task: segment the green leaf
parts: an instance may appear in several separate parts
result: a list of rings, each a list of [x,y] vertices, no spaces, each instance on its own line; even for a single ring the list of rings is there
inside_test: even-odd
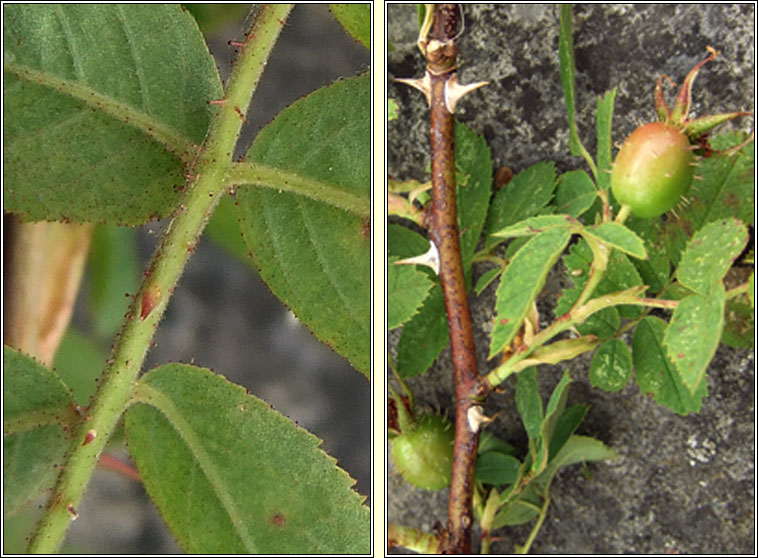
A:
[[[429,241],[424,237],[418,233],[400,225],[390,223],[387,227],[387,235],[388,257],[393,257],[397,259],[411,257],[419,254],[423,254],[429,247]]]
[[[601,338],[605,338],[611,336],[619,327],[621,322],[618,307],[605,308],[593,314],[582,324],[577,327],[577,331],[584,335],[590,334],[595,335]]]
[[[639,259],[647,259],[647,253],[644,246],[644,242],[633,232],[620,223],[609,222],[585,228],[582,233],[584,235],[592,236],[601,240],[612,247],[632,256]]]
[[[457,186],[457,204],[461,249],[461,256],[467,280],[470,275],[470,260],[474,253],[481,234],[488,210],[491,192],[492,172],[492,162],[489,148],[485,140],[471,129],[456,121],[455,128],[455,156],[457,170],[464,176],[465,184],[459,180]]]
[[[547,464],[549,457],[549,448],[553,432],[565,408],[568,392],[568,386],[571,382],[571,376],[566,370],[560,381],[553,391],[549,400],[545,415],[540,426],[540,442],[532,467],[532,471],[542,470]]]
[[[664,334],[663,342],[669,359],[673,362],[685,385],[692,394],[696,393],[705,376],[706,369],[715,352],[719,342],[724,321],[725,291],[721,281],[716,281],[707,294],[693,294],[680,301]]]
[[[575,156],[581,155],[581,146],[575,119],[575,98],[574,94],[575,80],[575,71],[571,4],[561,4],[560,11],[559,52],[561,81],[563,89],[569,125],[569,145],[571,154]]]
[[[549,460],[554,459],[570,437],[582,422],[589,408],[588,405],[577,404],[566,408],[559,417],[552,431],[549,442]]]
[[[41,510],[34,506],[29,505],[11,515],[4,515],[2,526],[3,533],[2,538],[3,554],[8,555],[15,554],[20,555],[28,553],[29,541],[36,531],[36,525],[41,515]]]
[[[649,316],[642,319],[635,329],[632,344],[632,351],[636,382],[644,393],[651,393],[657,402],[682,415],[699,411],[702,403],[702,399],[707,395],[707,382],[702,382],[693,395],[683,383],[673,364],[668,358],[662,344],[666,323],[658,318]]]
[[[754,312],[752,307],[748,304],[733,299],[726,302],[726,316],[724,328],[722,333],[721,342],[736,348],[754,348],[755,333]]]
[[[398,370],[402,377],[410,377],[421,374],[427,370],[447,343],[448,333],[441,290],[438,283],[431,290],[418,310],[404,326],[398,344]],[[392,259],[405,258],[422,253],[428,248],[428,240],[419,234],[397,224],[388,224],[387,232],[388,253]],[[393,301],[388,301],[388,315],[392,312],[391,307]],[[422,271],[428,276],[427,271]]]
[[[647,260],[633,259],[632,263],[638,271],[643,283],[649,286],[652,293],[659,293],[668,282],[671,271],[671,267],[663,224],[660,220],[650,219],[643,219],[630,216],[624,224],[643,240],[648,256]]]
[[[504,271],[502,267],[496,267],[489,270],[482,275],[478,280],[475,286],[474,290],[477,296],[481,295],[481,294],[487,287],[491,283],[500,276],[500,274]]]
[[[94,228],[88,261],[89,299],[91,309],[98,334],[102,337],[111,337],[117,332],[124,320],[130,301],[124,293],[135,293],[138,287],[140,274],[135,229],[111,225],[101,225]]]
[[[232,199],[229,195],[224,195],[216,207],[203,233],[228,254],[253,267],[248,249],[241,234],[237,210]]]
[[[755,187],[754,178],[754,142],[751,142],[738,152],[730,156],[714,153],[711,157],[700,159],[697,174],[703,179],[694,182],[687,196],[689,202],[676,210],[678,218],[669,218],[663,226],[666,249],[671,262],[677,267],[686,247],[688,238],[708,223],[727,218],[735,218],[747,224],[754,224]],[[715,149],[724,150],[738,145],[746,139],[745,133],[734,132],[710,138],[709,142]]]
[[[565,173],[560,176],[555,195],[556,212],[568,214],[577,218],[590,208],[597,198],[597,191],[593,182],[589,175],[584,170],[573,170]]]
[[[709,290],[714,281],[721,280],[747,244],[749,234],[745,225],[735,219],[721,219],[709,223],[699,230],[695,234],[689,242],[680,262],[676,275],[680,283],[701,294],[706,294]]]
[[[493,530],[505,526],[514,526],[523,524],[533,520],[539,514],[540,510],[539,506],[521,499],[516,499],[505,506],[497,513],[492,525]]]
[[[250,9],[250,5],[240,4],[204,4],[188,3],[181,6],[192,14],[201,30],[203,34],[207,37],[217,34],[226,26],[237,24],[245,18]]]
[[[636,269],[627,256],[619,251],[614,250],[609,259],[608,266],[604,277],[594,291],[593,296],[596,297],[625,290],[637,286],[643,285],[642,279]],[[643,311],[643,307],[632,305],[621,305],[616,307],[621,317],[628,319],[634,319],[640,316]]]
[[[681,219],[678,226],[690,231],[696,231],[707,223],[720,219],[732,217],[748,224],[754,223],[755,192],[754,153],[754,141],[750,143],[731,156],[720,155],[715,153],[711,157],[700,159],[696,174],[704,179],[695,182],[688,195],[691,203],[677,211]],[[746,134],[739,132],[731,132],[710,138],[709,142],[714,149],[725,150],[740,144],[746,139]]]
[[[664,231],[663,236],[667,252],[671,263],[675,267],[677,267],[684,251],[688,240],[688,235],[691,235],[693,231],[692,223],[678,219],[673,218],[667,219],[663,227]]]
[[[447,323],[443,296],[441,287],[438,283],[432,289],[419,310],[403,327],[398,344],[397,365],[400,375],[405,378],[413,377],[424,373],[432,365],[449,341],[449,331]]]
[[[483,454],[489,452],[497,452],[509,455],[516,456],[517,452],[515,447],[487,430],[482,430],[480,441],[478,447],[478,453]]]
[[[512,237],[516,237],[533,236],[547,230],[557,229],[570,230],[578,232],[581,228],[581,224],[570,215],[542,215],[528,218],[492,234],[492,236],[505,238]]]
[[[591,385],[610,392],[618,391],[626,385],[631,375],[632,363],[632,357],[628,345],[619,339],[611,339],[600,345],[594,354],[591,362],[589,374]]]
[[[544,285],[547,274],[562,252],[570,239],[571,233],[560,229],[544,231],[528,241],[513,258],[503,274],[497,292],[495,324],[492,331],[489,358],[503,350],[516,334],[533,301]]]
[[[70,432],[79,419],[74,409],[74,400],[68,388],[54,372],[38,363],[30,357],[8,346],[4,346],[3,373],[3,429],[4,433],[3,456],[3,496],[4,514],[13,514],[27,502],[43,491],[52,487],[60,471],[57,467],[63,463],[71,441]]]
[[[755,295],[754,276],[754,272],[751,272],[748,288],[748,295],[750,306],[754,308],[755,304],[754,299]]]
[[[577,299],[588,280],[590,267],[593,258],[591,249],[584,239],[580,239],[577,243],[571,246],[569,255],[564,257],[564,263],[570,274],[575,287],[564,291],[556,307],[556,315],[561,315],[569,310]],[[607,294],[619,292],[643,284],[638,272],[626,255],[619,251],[615,250],[611,253],[603,278],[592,293],[593,298]],[[617,320],[613,313],[608,313],[604,311],[591,315],[586,322],[578,327],[578,331],[583,334],[594,334],[600,337],[606,337],[614,332],[618,325]],[[622,305],[607,309],[617,311],[621,317],[632,319],[638,317],[642,311],[640,307],[632,305]],[[601,323],[605,323],[613,328],[611,332]]]
[[[367,376],[370,372],[370,267],[371,242],[367,220],[363,217],[293,192],[280,192],[272,188],[243,187],[238,194],[240,220],[244,237],[259,273],[271,289],[316,336],[344,357],[358,370]],[[370,195],[370,76],[363,75],[336,82],[301,99],[283,111],[258,134],[247,156],[247,160],[296,173],[308,178],[332,185],[335,189],[368,199]]]
[[[354,481],[336,466],[336,461],[319,449],[320,441],[272,409],[270,405],[208,370],[187,365],[171,364],[152,370],[140,379],[135,392],[135,402],[126,412],[126,431],[129,447],[145,486],[176,538],[187,552],[204,554],[367,553],[370,548],[370,514],[361,497],[351,489]]]
[[[570,279],[574,284],[574,288],[568,288],[563,291],[555,309],[555,315],[561,316],[570,310],[580,295],[588,280],[590,267],[592,260],[592,252],[584,239],[579,239],[579,241],[571,246],[568,253],[563,258],[563,262],[568,272]],[[591,315],[584,323],[577,326],[577,330],[583,335],[591,334],[603,338],[609,337],[614,334],[620,323],[619,313],[616,307],[609,307]],[[613,266],[612,259],[608,266]],[[596,289],[600,288],[600,284]]]
[[[596,117],[597,141],[597,145],[598,187],[607,191],[610,185],[610,174],[612,166],[612,117],[616,92],[616,87],[612,90],[606,92],[604,96],[598,97]]]
[[[526,490],[522,492],[531,500],[538,498],[543,498],[548,494],[552,481],[559,470],[572,464],[611,459],[616,458],[616,453],[599,440],[590,437],[575,435],[571,435],[558,453],[538,476],[530,482]]]
[[[389,330],[400,326],[416,314],[420,306],[434,284],[424,272],[411,265],[394,265],[394,258],[388,262],[387,271],[387,326]]]
[[[510,261],[513,257],[530,239],[529,237],[517,237],[510,241],[507,246],[504,257],[506,261]]]
[[[539,385],[537,379],[537,367],[530,367],[519,373],[517,377],[516,392],[516,404],[520,416],[530,440],[539,438],[541,434],[541,428],[543,420],[543,412],[542,401],[539,391]]]
[[[542,435],[545,440],[550,440],[555,427],[560,416],[562,415],[565,408],[568,394],[568,387],[572,380],[568,371],[565,371],[561,379],[558,384],[554,389],[548,402],[545,414],[545,418],[541,427]]]
[[[615,459],[617,456],[616,452],[609,448],[602,441],[589,437],[576,435],[572,435],[548,466],[534,482],[543,487],[543,493],[549,490],[549,486],[553,478],[559,469],[576,463],[585,463],[589,461],[597,461]]]
[[[88,406],[92,395],[96,392],[97,382],[108,354],[91,336],[87,336],[72,327],[68,328],[55,355],[54,368],[60,377],[72,391],[77,403],[83,407]]]
[[[388,101],[388,122],[398,118],[398,106],[395,100],[390,98]]]
[[[26,219],[137,224],[168,215],[181,197],[179,186],[185,182],[183,164],[191,161],[193,145],[202,143],[214,108],[206,102],[224,95],[217,69],[194,19],[177,5],[119,4],[14,4],[4,9],[4,209],[23,215]]]
[[[493,529],[508,525],[518,525],[530,521],[539,514],[542,500],[549,490],[552,481],[559,469],[577,463],[613,459],[618,455],[599,440],[589,437],[572,435],[544,470],[523,489],[517,498],[506,504],[496,516],[492,526]],[[505,491],[501,497],[508,497],[509,493]]]
[[[489,193],[489,175],[491,167],[488,148],[481,138],[462,125],[456,124],[456,148],[457,166],[465,181],[459,181],[457,203],[459,210],[459,226],[462,231],[462,249],[473,255],[479,233],[471,234],[481,229]],[[434,362],[450,339],[441,287],[436,283],[418,311],[404,326],[398,342],[397,364],[399,373],[404,377],[413,377],[424,373]],[[428,241],[421,236],[401,226],[390,224],[388,228],[388,252],[390,256],[407,257],[423,253],[428,247]],[[465,272],[468,280],[471,271],[470,264],[466,265],[464,256]],[[468,217],[461,217],[464,212],[468,213]]]
[[[330,4],[329,8],[337,20],[354,39],[358,41],[370,51],[371,43],[371,4]]]
[[[475,480],[495,486],[514,483],[518,478],[521,462],[511,455],[504,454],[499,452],[490,451],[480,454],[477,458],[475,472]]]
[[[486,223],[486,232],[488,236],[485,247],[490,248],[501,241],[496,238],[489,238],[492,234],[503,229],[508,226],[538,214],[550,201],[556,186],[556,170],[553,162],[540,162],[516,174],[506,187],[499,190],[493,197]]]

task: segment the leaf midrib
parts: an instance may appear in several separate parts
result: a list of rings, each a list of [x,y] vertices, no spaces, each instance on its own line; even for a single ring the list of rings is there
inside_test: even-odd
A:
[[[68,404],[62,406],[58,406],[42,408],[16,414],[11,417],[6,417],[3,422],[3,432],[4,436],[12,435],[49,426],[58,426],[66,432],[70,431],[78,422],[79,417],[74,410],[72,405]]]
[[[5,62],[4,70],[30,83],[38,85],[76,100],[95,110],[108,115],[119,121],[136,128],[174,153],[184,162],[191,162],[197,153],[195,146],[186,136],[171,126],[156,119],[152,116],[112,97],[105,95],[90,87],[80,82],[60,78],[49,72],[44,72],[11,62]]]
[[[141,403],[152,407],[162,413],[185,443],[195,458],[195,462],[203,472],[206,478],[230,520],[233,528],[249,553],[257,553],[258,551],[251,534],[246,527],[243,516],[237,508],[229,491],[225,489],[221,475],[215,466],[212,460],[203,449],[200,441],[195,432],[169,398],[165,396],[162,392],[141,381],[136,387],[133,395],[134,403]]]
[[[246,162],[239,162],[232,165],[227,182],[236,186],[254,186],[278,190],[280,192],[288,192],[329,205],[361,217],[369,217],[371,213],[370,200],[367,195],[360,195],[349,191],[332,182],[326,182],[312,178],[306,174],[260,163]]]

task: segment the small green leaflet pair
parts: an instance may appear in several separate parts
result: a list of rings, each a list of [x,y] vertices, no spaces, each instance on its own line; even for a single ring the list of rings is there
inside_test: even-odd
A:
[[[182,364],[169,364],[153,369],[139,379],[125,415],[125,434],[130,452],[144,484],[181,546],[189,553],[364,553],[369,551],[370,511],[352,488],[354,481],[319,447],[320,441],[260,400],[210,370]],[[81,418],[70,390],[56,373],[8,346],[4,347],[4,510],[9,516],[44,491],[52,487],[71,444],[71,436]]]
[[[480,522],[485,514],[485,505],[489,506],[494,501],[496,510],[489,526],[491,530],[510,525],[519,525],[533,520],[549,502],[548,496],[551,483],[559,469],[577,463],[613,459],[617,454],[598,439],[573,434],[585,416],[589,406],[579,404],[566,407],[570,374],[566,371],[555,388],[545,409],[540,395],[536,368],[532,367],[519,373],[516,386],[516,404],[529,439],[529,450],[523,460],[519,460],[513,447],[486,432],[483,433],[476,467],[475,480],[489,493],[489,497],[479,498],[475,505],[475,512]]]

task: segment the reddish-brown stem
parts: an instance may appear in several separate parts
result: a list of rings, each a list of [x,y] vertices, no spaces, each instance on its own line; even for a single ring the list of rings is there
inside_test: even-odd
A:
[[[443,290],[450,333],[456,400],[456,429],[447,530],[442,534],[441,549],[443,553],[466,554],[471,552],[473,478],[479,435],[478,425],[471,427],[469,419],[471,408],[479,403],[485,392],[484,385],[478,372],[472,324],[461,258],[458,226],[457,222],[454,144],[454,118],[445,99],[446,88],[455,77],[455,35],[458,25],[458,7],[454,4],[435,4],[434,21],[426,44],[427,72],[429,83],[432,192],[434,201],[426,219],[430,237],[437,247],[440,258],[440,279]]]

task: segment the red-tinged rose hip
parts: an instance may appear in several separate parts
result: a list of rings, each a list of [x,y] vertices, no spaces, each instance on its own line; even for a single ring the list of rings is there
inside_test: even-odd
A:
[[[417,418],[415,427],[392,440],[392,457],[396,468],[407,482],[417,487],[427,490],[438,490],[444,488],[450,484],[451,477],[454,435],[454,430],[450,422],[444,417],[437,415],[425,415]]]
[[[656,217],[672,209],[688,190],[692,182],[694,173],[693,163],[694,157],[688,137],[676,126],[661,122],[654,122],[639,127],[629,136],[622,146],[615,161],[611,176],[611,189],[618,202],[629,205],[634,215],[644,218]]]

